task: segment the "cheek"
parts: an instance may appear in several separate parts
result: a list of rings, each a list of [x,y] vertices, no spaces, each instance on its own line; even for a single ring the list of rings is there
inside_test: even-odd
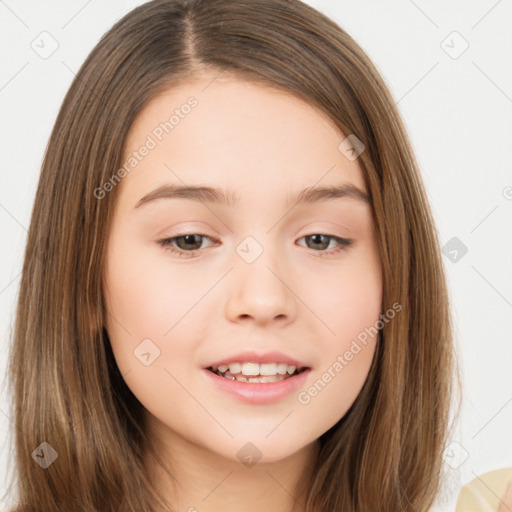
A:
[[[306,416],[316,423],[320,431],[328,429],[344,416],[359,394],[367,378],[375,351],[381,310],[382,290],[382,282],[379,262],[374,252],[370,251],[360,258],[353,260],[339,272],[331,273],[323,279],[315,281],[314,296],[310,295],[311,303],[315,305],[325,326],[322,336],[318,337],[318,358],[314,374],[298,396],[298,402]]]
[[[177,283],[175,278],[171,287],[162,277],[165,269],[159,268],[154,265],[136,270],[136,261],[135,257],[129,265],[118,264],[107,274],[108,294],[106,295],[108,311],[107,329],[114,358],[126,384],[146,409],[156,416],[162,416],[162,411],[172,410],[190,402],[190,397],[178,383],[187,382],[187,369],[186,364],[192,361],[196,348],[190,333],[191,326],[184,317],[193,305],[190,297],[185,300],[176,290],[188,289],[185,283]]]
[[[365,328],[373,324],[378,320],[381,309],[382,293],[382,279],[379,260],[375,249],[372,245],[366,250],[359,251],[356,256],[349,258],[325,272],[316,272],[313,280],[308,280],[310,285],[304,290],[312,309],[325,325],[323,340],[331,347],[343,348],[347,341],[358,335]]]
[[[142,252],[133,248],[120,251],[118,245],[111,254],[110,264],[105,275],[105,297],[107,309],[107,329],[116,361],[122,372],[138,367],[148,360],[148,356],[139,357],[143,354],[150,352],[151,368],[166,366],[166,350],[170,340],[178,329],[180,320],[191,307],[179,291],[187,288],[186,283],[181,283],[179,275],[174,276],[171,284],[164,278],[166,267],[154,261],[148,261],[147,255],[148,251]],[[180,353],[182,348],[173,344],[174,355]],[[126,258],[124,254],[131,254]],[[188,290],[192,286],[189,282]]]
[[[147,243],[136,240],[132,233],[127,232],[112,240],[106,279],[108,290],[108,301],[109,311],[115,319],[110,319],[113,330],[117,328],[116,323],[120,324],[136,338],[154,336],[165,339],[164,334],[169,331],[200,297],[202,279],[200,273],[184,272],[176,265],[173,271],[171,258],[166,256],[163,249],[155,247]]]
[[[348,411],[359,395],[367,379],[376,345],[376,338],[369,338],[363,343],[356,340],[333,352],[330,357],[326,357],[326,364],[317,370],[309,381],[306,387],[299,392],[297,399],[300,414],[307,423],[311,423],[316,432],[321,435],[337,423]]]
[[[377,330],[373,331],[373,327],[378,319],[378,315],[367,322],[358,322],[356,318],[352,318],[352,322],[343,324],[339,322],[336,326],[341,334],[334,339],[321,345],[322,358],[305,386],[297,395],[297,400],[301,415],[320,435],[325,432],[338,422],[348,411],[359,395],[367,379],[375,352],[377,341]],[[350,332],[356,333],[351,337]]]

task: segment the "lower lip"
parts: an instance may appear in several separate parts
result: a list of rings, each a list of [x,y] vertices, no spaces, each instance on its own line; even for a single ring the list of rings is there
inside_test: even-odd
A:
[[[247,383],[229,379],[218,375],[207,369],[202,369],[203,372],[212,384],[216,386],[220,389],[245,402],[253,404],[265,404],[275,402],[281,399],[295,391],[304,384],[310,369],[305,370],[298,374],[278,382],[266,383]]]

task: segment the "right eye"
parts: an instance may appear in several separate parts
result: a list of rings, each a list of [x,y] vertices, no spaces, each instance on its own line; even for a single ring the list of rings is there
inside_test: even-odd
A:
[[[193,241],[195,237],[199,237],[211,239],[211,238],[204,234],[196,233],[191,233],[167,238],[157,241],[160,246],[164,247],[166,251],[177,254],[181,257],[194,257],[193,254],[201,248],[202,242]],[[176,249],[174,244],[178,244],[178,249]],[[192,245],[194,247],[185,247],[188,245]]]

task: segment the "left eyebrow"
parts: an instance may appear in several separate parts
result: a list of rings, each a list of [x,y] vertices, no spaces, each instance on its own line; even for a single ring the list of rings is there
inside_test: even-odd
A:
[[[144,205],[157,200],[162,199],[184,198],[201,202],[222,204],[232,207],[238,206],[240,199],[233,191],[209,186],[165,184],[148,193],[137,202],[134,208],[138,208]],[[349,197],[360,200],[371,205],[370,197],[366,192],[351,184],[343,184],[336,186],[310,187],[305,189],[294,195],[288,195],[287,200],[286,208],[296,205],[316,203],[336,198],[342,198]]]

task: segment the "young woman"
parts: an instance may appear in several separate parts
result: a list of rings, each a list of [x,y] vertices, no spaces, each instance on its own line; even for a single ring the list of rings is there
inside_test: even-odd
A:
[[[12,384],[19,511],[257,511],[424,512],[431,508],[441,483],[443,449],[449,433],[453,383],[457,383],[446,286],[436,233],[415,159],[394,102],[374,66],[353,39],[330,19],[297,0],[154,0],[132,10],[101,39],[76,75],[56,120],[44,160],[29,231],[18,305],[10,370]]]

